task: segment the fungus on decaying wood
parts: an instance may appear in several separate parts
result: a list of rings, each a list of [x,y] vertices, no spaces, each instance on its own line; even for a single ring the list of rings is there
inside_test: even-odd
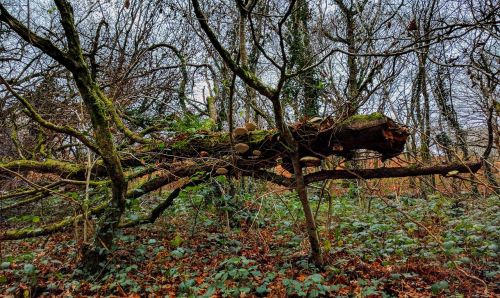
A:
[[[236,137],[245,135],[249,132],[248,131],[245,127],[238,127],[233,130],[233,136]]]
[[[253,150],[252,153],[253,156],[259,156],[263,153],[259,150]]]
[[[249,146],[247,144],[243,143],[238,143],[234,145],[234,147],[235,151],[236,151],[241,154],[242,154],[246,153],[249,149]]]
[[[225,175],[229,172],[228,171],[226,168],[220,167],[221,168],[217,168],[215,173],[218,175]]]
[[[301,164],[304,166],[310,167],[319,166],[321,165],[321,161],[319,158],[311,156],[305,156],[300,159]]]
[[[255,123],[251,122],[247,122],[246,124],[245,122],[245,127],[249,132],[252,131],[256,130],[257,127]]]

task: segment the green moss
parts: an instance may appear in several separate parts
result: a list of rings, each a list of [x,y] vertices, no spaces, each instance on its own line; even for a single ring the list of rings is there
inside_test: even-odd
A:
[[[223,143],[230,142],[230,137],[229,133],[223,133],[221,134],[220,135],[220,143]]]
[[[146,152],[151,151],[162,150],[166,149],[166,144],[163,142],[149,142],[151,143],[144,144],[141,146],[141,150]]]
[[[6,163],[0,164],[0,166],[10,169],[23,170],[29,170],[52,171],[61,172],[76,173],[82,170],[82,167],[79,165],[66,162],[57,161],[57,160],[48,159],[42,162],[33,160],[17,160]]]
[[[188,139],[183,139],[185,140],[180,140],[176,142],[171,145],[171,148],[174,149],[178,150],[179,149],[184,149],[189,143]]]
[[[44,162],[48,167],[52,167],[56,169],[66,170],[72,173],[75,173],[83,169],[82,168],[80,165],[63,162],[55,160],[47,160]]]
[[[277,91],[273,89],[261,82],[261,81],[256,75],[253,71],[251,71],[245,66],[243,67],[242,68],[243,76],[247,78],[252,81],[255,85],[260,85],[262,89],[260,90],[264,90],[264,92],[268,94],[272,94],[276,92]]]
[[[260,143],[265,140],[266,137],[270,135],[269,131],[263,130],[255,130],[257,131],[253,131],[249,132],[248,136],[250,144],[251,143]]]
[[[344,124],[348,125],[356,123],[362,123],[377,120],[385,119],[385,117],[383,114],[376,112],[366,115],[354,115],[350,117],[343,122]]]

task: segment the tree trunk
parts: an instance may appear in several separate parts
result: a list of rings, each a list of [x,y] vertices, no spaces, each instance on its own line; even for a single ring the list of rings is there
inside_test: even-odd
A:
[[[307,232],[309,241],[311,248],[311,259],[314,264],[318,266],[323,266],[323,258],[321,250],[321,246],[318,233],[317,228],[308,198],[306,186],[304,182],[304,177],[302,171],[302,167],[299,160],[299,155],[296,153],[292,153],[290,158],[292,162],[293,167],[295,176],[296,190],[304,212]]]

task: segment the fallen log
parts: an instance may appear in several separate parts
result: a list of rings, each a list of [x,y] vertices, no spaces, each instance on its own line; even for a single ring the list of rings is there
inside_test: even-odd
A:
[[[234,139],[236,144],[244,144],[237,153],[233,151],[228,133],[199,132],[187,134],[180,134],[169,140],[159,144],[150,144],[138,149],[134,158],[122,159],[125,166],[131,168],[139,166],[144,169],[126,176],[131,179],[149,174],[160,170],[160,174],[127,193],[128,197],[136,198],[182,178],[189,177],[198,172],[205,172],[211,175],[249,176],[292,187],[293,180],[267,171],[282,162],[287,169],[288,158],[286,154],[287,148],[280,140],[280,134],[274,130],[249,131],[242,127]],[[408,128],[383,115],[375,113],[363,116],[359,115],[340,122],[330,117],[324,119],[316,118],[289,126],[299,145],[299,153],[306,167],[312,161],[320,161],[331,155],[343,156],[349,158],[355,150],[362,149],[372,150],[379,153],[383,160],[402,153],[408,134]],[[443,165],[424,167],[386,168],[354,170],[325,170],[305,175],[305,182],[309,183],[330,179],[365,179],[399,177],[438,174],[443,175],[451,171],[466,172],[475,172],[482,166],[478,163]],[[31,170],[43,172],[53,172],[63,176],[80,178],[84,173],[85,167],[81,165],[49,160],[41,162],[24,160],[1,164],[2,167],[19,170]],[[103,166],[98,163],[95,167],[96,179],[106,176]]]
[[[312,157],[322,160],[329,156],[334,155],[350,158],[355,150],[364,149],[378,152],[384,160],[400,154],[403,150],[407,138],[409,134],[408,128],[379,113],[375,113],[368,115],[357,115],[340,122],[336,119],[331,117],[322,119],[315,118],[310,121],[300,122],[290,126],[291,131],[299,146],[299,157]],[[144,156],[158,156],[183,158],[206,157],[221,159],[228,158],[234,153],[237,157],[235,167],[241,170],[254,171],[260,169],[273,167],[277,164],[278,160],[282,160],[286,169],[289,163],[286,146],[281,140],[280,134],[275,130],[260,130],[244,132],[242,128],[236,128],[241,130],[234,137],[234,147],[232,147],[228,133],[220,133],[200,132],[189,134],[181,134],[161,144],[162,151],[155,148],[146,148]],[[125,161],[125,164],[132,164],[132,161]]]
[[[216,159],[232,163],[233,152],[237,157],[233,166],[240,171],[252,171],[274,167],[281,159],[285,168],[290,169],[286,145],[281,141],[280,134],[275,130],[256,130],[236,135],[234,139],[236,150],[231,145],[229,133],[217,133],[205,131],[200,131],[193,133],[181,133],[163,142],[145,145],[139,148],[129,148],[129,153],[124,153],[121,158],[124,168],[141,167],[160,163],[167,164],[180,160],[198,158],[203,158],[202,162]],[[321,160],[332,155],[351,157],[355,150],[365,149],[377,152],[385,159],[398,155],[403,151],[408,134],[408,130],[405,126],[398,124],[391,119],[379,113],[375,113],[368,115],[357,115],[342,121],[329,117],[323,119],[317,118],[291,125],[290,128],[299,145],[299,157],[312,157]],[[38,161],[32,160],[18,160],[0,164],[0,173],[6,173],[2,168],[20,172],[33,171],[41,173],[54,173],[66,178],[77,179],[84,179],[86,167],[80,164],[53,160]],[[104,166],[99,161],[93,168],[94,178],[105,177],[106,173]]]

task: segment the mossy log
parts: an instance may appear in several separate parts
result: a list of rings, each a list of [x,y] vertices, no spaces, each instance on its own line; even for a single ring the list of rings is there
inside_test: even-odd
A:
[[[364,149],[375,151],[381,154],[382,160],[398,155],[403,151],[406,140],[409,133],[406,127],[379,113],[367,115],[357,115],[343,121],[339,121],[331,117],[318,121],[297,123],[290,126],[293,135],[299,144],[299,157],[312,156],[321,160],[332,155],[343,156],[349,158],[355,150]],[[288,149],[280,138],[280,134],[275,130],[256,130],[234,137],[234,144],[247,144],[250,148],[243,153],[239,152],[236,167],[246,170],[255,170],[274,166],[279,158],[286,162]],[[228,133],[197,132],[197,133],[179,135],[161,145],[160,153],[169,157],[187,158],[198,157],[202,151],[208,153],[208,157],[220,159],[231,155],[232,150]],[[255,150],[260,154],[254,155]]]
[[[331,155],[343,156],[349,158],[355,150],[364,149],[376,151],[381,154],[383,160],[397,155],[402,152],[409,132],[406,127],[398,124],[391,119],[378,113],[367,115],[357,115],[342,121],[329,117],[320,121],[300,122],[290,126],[293,135],[299,144],[299,157],[315,157],[322,160]],[[218,133],[203,131],[193,133],[183,133],[163,142],[146,144],[139,148],[134,148],[132,154],[124,154],[121,159],[123,167],[132,168],[161,163],[168,164],[177,160],[194,159],[196,163],[202,163],[216,159],[227,162],[232,161],[234,150],[231,146],[229,133]],[[276,130],[255,130],[235,137],[234,144],[247,144],[250,148],[242,153],[237,154],[236,162],[233,166],[244,171],[252,171],[274,167],[278,160],[283,160],[286,169],[289,163],[287,155],[288,149],[281,140],[280,135]],[[71,163],[52,160],[42,161],[20,160],[0,165],[15,171],[33,171],[47,173],[54,173],[68,178],[79,179],[83,178],[85,171],[85,166]],[[93,172],[98,176],[106,176],[106,171],[102,163],[96,163]]]

